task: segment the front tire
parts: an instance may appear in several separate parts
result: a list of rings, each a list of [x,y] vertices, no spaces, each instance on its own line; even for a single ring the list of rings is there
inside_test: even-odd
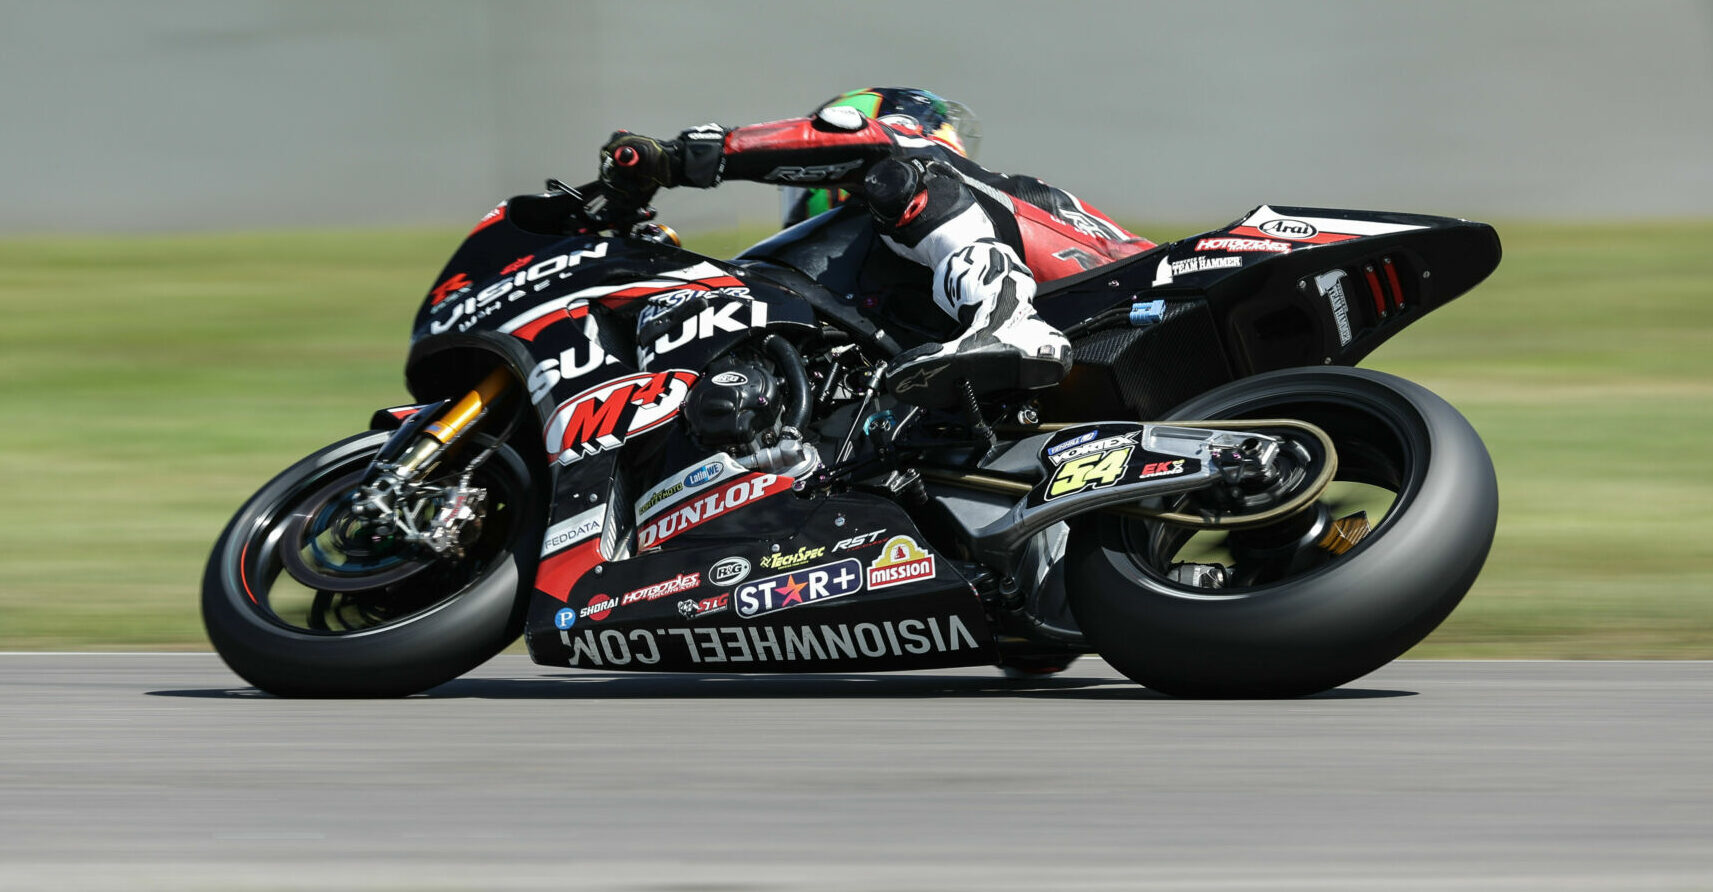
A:
[[[1344,684],[1395,659],[1437,627],[1471,587],[1485,560],[1496,528],[1498,497],[1492,462],[1478,435],[1454,408],[1418,384],[1367,369],[1337,368],[1289,369],[1248,378],[1213,390],[1172,411],[1175,419],[1291,418],[1318,425],[1332,437],[1339,456],[1338,482],[1391,495],[1384,516],[1358,544],[1342,555],[1309,553],[1264,561],[1257,571],[1232,558],[1229,587],[1195,588],[1169,575],[1192,537],[1154,522],[1099,513],[1074,520],[1067,554],[1068,602],[1087,639],[1112,666],[1143,685],[1172,695],[1196,697],[1277,697],[1306,695]],[[1267,535],[1243,533],[1226,554],[1254,553],[1244,545]]]
[[[456,678],[498,653],[521,633],[527,600],[520,592],[532,580],[544,511],[527,466],[512,448],[500,446],[476,472],[476,484],[488,488],[490,506],[479,536],[462,559],[443,559],[426,570],[367,589],[318,591],[295,582],[285,565],[293,519],[318,508],[312,503],[345,480],[357,479],[389,435],[374,431],[343,440],[310,455],[269,482],[240,509],[218,539],[204,574],[202,614],[210,640],[229,667],[247,682],[271,694],[288,697],[388,697],[408,695]]]

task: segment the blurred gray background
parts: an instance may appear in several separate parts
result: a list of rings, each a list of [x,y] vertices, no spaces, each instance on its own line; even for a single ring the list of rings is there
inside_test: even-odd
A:
[[[550,174],[575,183],[592,177],[596,147],[615,126],[666,136],[707,120],[739,124],[800,114],[838,91],[870,85],[916,84],[965,101],[980,113],[987,134],[979,160],[997,170],[1038,174],[1131,221],[1224,221],[1261,202],[1360,207],[1502,219],[1707,217],[1713,194],[1713,1],[1440,0],[1436,2],[987,2],[744,0],[740,2],[370,0],[366,2],[0,0],[0,232],[109,231],[470,223],[506,194],[534,190]],[[777,212],[772,188],[735,183],[710,194],[672,194],[659,202],[673,224],[692,228],[767,221]]]

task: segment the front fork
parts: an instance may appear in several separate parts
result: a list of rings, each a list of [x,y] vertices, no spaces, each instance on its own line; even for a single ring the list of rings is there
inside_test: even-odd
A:
[[[474,471],[498,445],[498,440],[466,465],[457,483],[451,486],[428,485],[427,475],[491,414],[493,406],[513,389],[517,379],[505,366],[498,366],[457,402],[444,401],[423,407],[403,424],[379,451],[358,490],[352,510],[385,533],[402,536],[405,541],[428,548],[437,555],[459,557],[479,526],[487,491],[470,485]]]
[[[377,464],[390,464],[398,476],[411,480],[433,466],[443,454],[466,433],[472,430],[489,414],[491,407],[511,389],[517,380],[505,366],[498,366],[473,389],[448,408],[446,401],[426,407],[397,431],[377,456]]]

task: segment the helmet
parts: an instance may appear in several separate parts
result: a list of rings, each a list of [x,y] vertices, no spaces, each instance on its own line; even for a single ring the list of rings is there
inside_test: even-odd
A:
[[[849,107],[895,128],[918,134],[967,158],[975,158],[981,135],[979,121],[967,106],[924,90],[909,88],[885,87],[849,91],[818,106],[811,114],[833,107]],[[849,196],[843,189],[782,187],[782,226],[789,226],[842,204]]]

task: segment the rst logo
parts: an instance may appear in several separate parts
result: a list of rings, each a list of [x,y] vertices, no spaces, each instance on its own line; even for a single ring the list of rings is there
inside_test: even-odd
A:
[[[672,370],[625,376],[590,389],[560,404],[554,411],[545,432],[545,447],[559,464],[570,464],[592,455],[618,447],[627,439],[657,427],[674,417],[698,375],[689,371]]]
[[[737,613],[741,616],[749,618],[801,605],[839,598],[861,591],[864,586],[863,566],[858,559],[849,558],[834,562],[746,583],[735,590],[738,601]]]
[[[785,165],[777,167],[763,176],[764,181],[775,182],[823,182],[836,179],[857,169],[863,162],[859,160],[834,164],[802,166],[798,165]]]
[[[664,512],[654,519],[642,525],[638,531],[638,545],[641,550],[655,547],[693,528],[733,510],[772,495],[789,490],[794,482],[793,478],[769,474],[752,474],[725,485],[712,488],[706,495],[693,499]]]
[[[840,540],[834,545],[832,550],[836,552],[866,547],[874,544],[882,536],[886,534],[885,528],[869,533],[861,534]]]

